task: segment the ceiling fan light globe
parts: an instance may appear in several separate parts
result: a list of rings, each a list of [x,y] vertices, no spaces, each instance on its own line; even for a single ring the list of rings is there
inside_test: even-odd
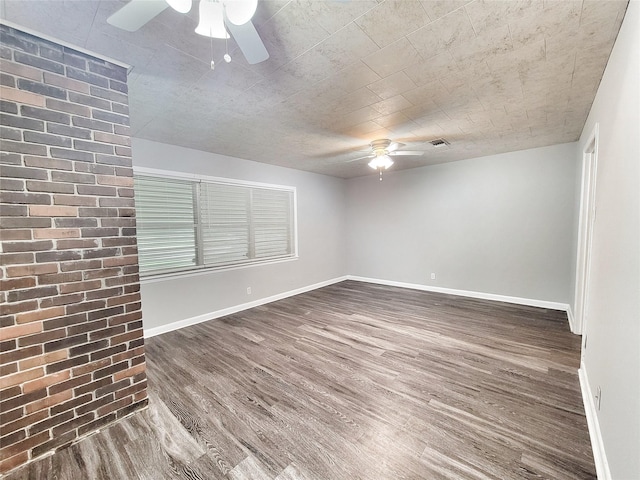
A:
[[[226,15],[228,20],[235,25],[243,25],[251,20],[257,8],[257,0],[224,0],[223,3]]]
[[[192,0],[166,0],[167,3],[175,10],[180,13],[187,13],[191,10],[192,6]]]
[[[368,165],[373,169],[387,169],[393,165],[394,163],[388,155],[380,155],[371,160]]]
[[[224,25],[223,7],[221,3],[211,0],[201,0],[199,10],[199,23],[195,31],[195,33],[205,36],[215,38],[226,39],[230,38]]]

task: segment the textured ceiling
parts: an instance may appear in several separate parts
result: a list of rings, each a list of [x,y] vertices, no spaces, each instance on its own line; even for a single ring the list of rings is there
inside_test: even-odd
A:
[[[224,40],[214,40],[213,49],[218,68],[210,71],[211,41],[195,33],[197,7],[185,16],[168,9],[133,34],[108,25],[105,19],[127,2],[121,1],[1,0],[0,11],[3,19],[134,66],[129,79],[132,134],[138,137],[248,159],[347,178],[371,173],[366,160],[349,161],[365,155],[368,142],[382,137],[406,143],[405,149],[425,151],[425,155],[396,157],[394,170],[578,140],[626,9],[627,1],[551,0],[512,1],[458,0],[260,0],[254,22],[269,52],[269,61],[249,66],[231,39],[228,46],[233,59],[229,65],[219,61],[225,52]],[[442,137],[451,144],[437,150],[427,142]]]

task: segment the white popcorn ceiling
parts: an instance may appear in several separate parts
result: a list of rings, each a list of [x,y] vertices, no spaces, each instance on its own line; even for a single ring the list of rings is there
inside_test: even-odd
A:
[[[209,39],[195,34],[197,3],[187,16],[168,9],[135,33],[124,32],[106,23],[106,18],[127,2],[119,1],[2,0],[3,19],[134,66],[129,78],[132,136],[247,159],[346,178],[372,174],[365,161],[348,162],[367,153],[368,142],[382,137],[405,143],[405,149],[426,151],[422,157],[398,157],[392,169],[402,169],[573,141],[579,137],[626,10],[627,0],[533,0],[529,1],[457,0],[260,0],[254,22],[270,54],[269,61],[249,66],[232,40],[228,43],[233,62],[224,64],[225,42],[214,39],[215,71],[210,71],[211,47]],[[443,137],[452,145],[436,150],[428,142]]]

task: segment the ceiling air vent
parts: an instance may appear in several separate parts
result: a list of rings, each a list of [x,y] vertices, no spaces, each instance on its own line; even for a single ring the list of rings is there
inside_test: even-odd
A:
[[[442,147],[450,145],[451,144],[447,141],[441,138],[442,139],[437,139],[430,142],[428,142],[434,146],[434,147],[439,148],[437,147]]]

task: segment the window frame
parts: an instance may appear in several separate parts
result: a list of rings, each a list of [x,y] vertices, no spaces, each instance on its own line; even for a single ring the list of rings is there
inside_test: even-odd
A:
[[[233,270],[257,266],[299,260],[298,249],[297,189],[293,186],[282,185],[210,176],[205,175],[134,166],[133,171],[134,175],[149,177],[163,178],[169,180],[190,181],[196,183],[213,183],[234,186],[259,188],[289,192],[291,196],[291,244],[292,250],[291,254],[261,259],[249,259],[245,261],[222,265],[211,265],[199,264],[203,259],[202,223],[198,220],[194,226],[196,231],[195,244],[196,266],[183,267],[140,273],[140,278],[144,283],[162,280],[167,278],[207,274],[220,271]],[[200,195],[194,195],[194,211],[199,219],[201,214]]]

